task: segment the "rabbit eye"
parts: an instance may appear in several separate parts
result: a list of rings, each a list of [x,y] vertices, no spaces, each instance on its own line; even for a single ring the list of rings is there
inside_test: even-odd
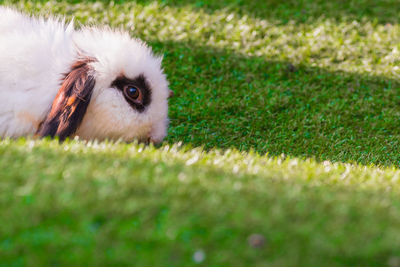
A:
[[[139,112],[143,112],[148,105],[150,104],[151,100],[151,89],[146,79],[142,74],[133,79],[130,79],[124,76],[117,77],[111,84],[111,88],[112,87],[121,91],[126,101],[131,107]]]
[[[140,89],[134,86],[125,86],[123,91],[125,95],[127,98],[136,102],[137,101],[141,102],[141,94],[142,96]]]

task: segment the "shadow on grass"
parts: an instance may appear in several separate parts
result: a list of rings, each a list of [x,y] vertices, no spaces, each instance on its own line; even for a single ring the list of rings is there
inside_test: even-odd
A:
[[[198,47],[189,43],[152,43],[157,51],[166,51],[164,62],[170,82],[170,86],[175,92],[175,96],[170,102],[171,125],[168,139],[170,143],[182,141],[193,146],[203,146],[207,149],[215,147],[225,149],[233,147],[243,151],[254,150],[262,154],[277,155],[282,154],[299,157],[314,157],[319,160],[327,160],[367,164],[400,165],[399,145],[400,132],[400,82],[380,77],[340,72],[330,72],[323,69],[304,66],[294,66],[287,62],[268,61],[259,57],[246,57],[227,51],[218,50],[208,47]]]

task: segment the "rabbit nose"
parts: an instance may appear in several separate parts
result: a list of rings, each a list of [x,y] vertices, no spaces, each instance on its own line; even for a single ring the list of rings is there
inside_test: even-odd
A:
[[[159,144],[163,141],[161,140],[159,140],[151,137],[149,138],[148,139],[149,145],[150,143],[155,145],[158,144]]]

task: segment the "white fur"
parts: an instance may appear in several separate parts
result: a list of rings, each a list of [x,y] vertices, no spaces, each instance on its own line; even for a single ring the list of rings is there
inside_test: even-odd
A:
[[[90,63],[94,71],[96,84],[86,113],[81,124],[75,134],[84,139],[121,139],[127,141],[135,139],[146,140],[150,138],[155,142],[161,142],[166,134],[168,123],[168,105],[167,100],[169,92],[167,80],[161,68],[161,59],[154,56],[150,48],[139,40],[131,38],[128,33],[102,28],[84,28],[80,30],[75,30],[71,22],[68,26],[62,21],[51,19],[46,20],[28,17],[11,9],[0,7],[0,136],[6,136],[15,137],[32,135],[36,132],[39,125],[45,118],[60,87],[61,81],[65,74],[69,72],[73,63],[83,56],[95,58],[95,62]],[[140,113],[133,109],[126,101],[120,91],[111,87],[111,83],[122,74],[131,79],[143,74],[151,88],[151,102],[144,112]]]

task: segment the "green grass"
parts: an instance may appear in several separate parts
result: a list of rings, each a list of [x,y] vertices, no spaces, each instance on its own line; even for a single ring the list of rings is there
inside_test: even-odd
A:
[[[35,14],[60,14],[69,18],[75,16],[78,23],[107,25],[123,28],[149,42],[157,53],[164,54],[164,68],[176,96],[170,102],[171,127],[165,144],[158,148],[129,144],[67,142],[63,144],[54,141],[0,140],[0,219],[0,265],[88,265],[186,266],[195,264],[193,255],[201,250],[205,255],[203,266],[270,266],[400,265],[400,155],[399,151],[400,107],[400,4],[395,0],[323,1],[167,1],[110,1],[80,3],[76,1],[0,1]],[[255,249],[247,240],[253,233],[265,237],[265,245]]]
[[[201,249],[206,255],[205,265],[223,266],[266,265],[286,266],[293,265],[374,265],[396,260],[400,247],[400,228],[399,170],[371,168],[326,162],[322,164],[309,160],[271,158],[231,151],[205,153],[198,149],[165,146],[158,149],[134,145],[92,143],[86,146],[75,142],[60,145],[56,142],[13,141],[5,140],[0,143],[2,179],[0,200],[4,208],[0,211],[3,222],[0,227],[1,236],[0,249],[4,263],[36,265],[81,264],[105,265],[134,263],[139,266],[180,266],[193,265],[192,254]],[[254,248],[248,245],[248,237],[255,233],[263,235],[267,243],[261,248]]]

